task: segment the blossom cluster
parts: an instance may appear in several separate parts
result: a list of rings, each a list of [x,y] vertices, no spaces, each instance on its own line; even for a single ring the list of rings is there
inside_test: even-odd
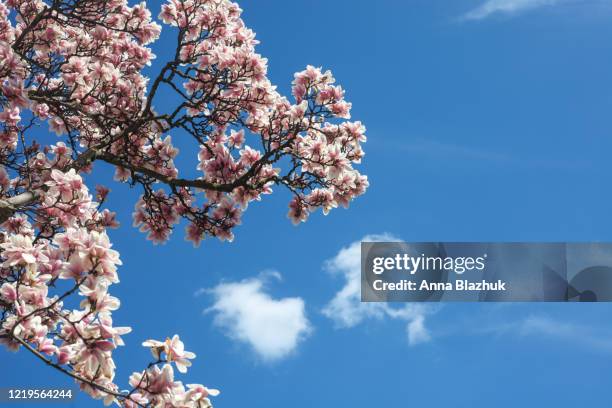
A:
[[[335,207],[348,205],[368,188],[368,179],[355,168],[364,157],[365,128],[361,122],[350,120],[351,105],[330,72],[311,66],[294,75],[291,100],[279,93],[268,77],[266,59],[256,52],[255,33],[243,23],[240,6],[228,0],[167,0],[155,21],[145,2],[130,5],[127,0],[0,0],[0,221],[0,340],[12,349],[25,348],[75,379],[91,396],[127,406],[183,407],[208,406],[215,390],[174,380],[174,366],[183,374],[194,355],[185,351],[177,336],[164,342],[146,341],[156,361],[130,377],[131,390],[122,390],[114,383],[115,367],[112,354],[130,328],[113,326],[112,314],[120,304],[108,291],[118,280],[119,254],[112,248],[105,230],[119,226],[114,213],[103,207],[110,189],[98,185],[93,195],[84,178],[100,161],[114,167],[115,179],[143,191],[133,211],[133,223],[155,243],[165,242],[180,223],[184,221],[187,239],[197,245],[207,236],[231,241],[247,207],[279,187],[289,191],[288,217],[297,225],[319,209],[325,214]],[[142,71],[156,59],[149,46],[160,36],[162,27],[177,38],[171,59],[160,64],[158,74],[148,78]],[[186,139],[181,153],[172,141],[180,137]],[[44,123],[54,136],[38,133]],[[72,297],[80,297],[78,307],[70,306]],[[180,165],[195,162],[195,168],[185,169]]]
[[[2,71],[4,108],[0,115],[0,122],[4,128],[0,140],[0,148],[14,149],[17,143],[21,110],[30,109],[36,118],[46,120],[54,133],[68,135],[69,145],[96,150],[95,158],[116,165],[116,179],[141,185],[144,193],[135,206],[134,223],[155,242],[164,242],[181,219],[188,219],[187,238],[197,244],[207,235],[229,240],[249,203],[271,193],[274,185],[285,186],[293,196],[289,204],[289,217],[295,223],[306,220],[309,214],[320,207],[325,214],[339,205],[346,206],[367,188],[367,179],[354,168],[362,159],[365,128],[361,122],[349,122],[351,104],[345,101],[343,88],[336,85],[332,73],[310,66],[295,75],[292,88],[293,102],[280,95],[267,76],[267,60],[255,51],[255,33],[244,25],[238,5],[227,0],[171,0],[163,5],[159,18],[178,32],[176,59],[167,63],[153,82],[147,95],[148,80],[141,72],[155,57],[146,45],[158,37],[161,29],[143,3],[130,7],[122,0],[71,3],[70,14],[61,7],[49,6],[39,0],[12,0],[0,6],[1,25],[0,52],[10,68]],[[172,143],[171,132],[182,132],[194,140],[200,178],[181,179],[177,162],[178,150]],[[165,112],[158,112],[155,103],[158,90],[165,86],[183,102]],[[13,27],[7,16],[11,7],[17,12],[17,25]]]
[[[363,193],[368,185],[367,178],[351,167],[363,158],[361,143],[365,142],[365,127],[359,122],[341,121],[350,117],[351,104],[344,100],[344,90],[336,85],[332,74],[311,66],[295,75],[293,86],[294,104],[280,95],[267,77],[267,60],[255,52],[255,34],[243,24],[237,4],[226,1],[182,1],[174,0],[164,5],[160,14],[162,21],[180,30],[178,57],[167,71],[172,80],[164,80],[175,89],[184,89],[177,94],[184,99],[185,111],[163,116],[160,122],[161,131],[180,126],[199,144],[198,167],[202,176],[193,182],[183,185],[186,189],[168,193],[157,191],[143,196],[136,206],[133,220],[156,242],[164,241],[182,216],[188,219],[187,238],[197,244],[205,235],[232,240],[232,229],[240,223],[241,215],[249,203],[271,193],[274,185],[287,186],[293,196],[289,206],[289,216],[294,223],[304,221],[312,211],[321,208],[325,214],[338,205],[347,206],[353,198]],[[179,174],[170,160],[155,160],[159,164],[153,168],[151,159],[139,161],[138,166],[146,166],[156,173]],[[283,157],[291,164],[286,169],[278,165]]]
[[[29,347],[58,367],[67,367],[79,382],[82,389],[93,397],[103,399],[108,404],[114,401],[126,407],[147,406],[185,407],[210,406],[209,396],[218,393],[198,384],[190,384],[186,391],[180,381],[174,381],[173,363],[181,373],[185,373],[195,355],[185,350],[177,335],[163,343],[150,340],[142,344],[152,349],[155,360],[145,371],[134,373],[130,378],[131,391],[123,391],[114,383],[115,365],[112,354],[116,347],[124,345],[122,336],[130,332],[132,328],[113,326],[112,313],[120,307],[120,301],[109,293],[110,286],[119,281],[117,268],[121,263],[118,252],[113,250],[106,231],[105,213],[98,210],[98,203],[93,201],[81,177],[72,170],[64,173],[54,168],[45,184],[47,190],[43,205],[47,204],[49,228],[63,227],[61,232],[47,238],[37,235],[34,228],[26,218],[20,215],[9,218],[2,226],[0,241],[3,262],[0,266],[0,303],[3,315],[0,331],[0,340],[13,350],[23,346]],[[74,292],[82,299],[76,308],[70,308],[63,302]],[[69,287],[63,293],[58,287]]]

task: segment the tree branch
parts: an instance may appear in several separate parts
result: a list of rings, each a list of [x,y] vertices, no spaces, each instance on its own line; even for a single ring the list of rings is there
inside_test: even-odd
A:
[[[53,362],[45,357],[42,353],[32,347],[29,343],[17,336],[13,335],[9,337],[16,341],[47,365],[79,381],[107,394],[112,395],[117,398],[125,400],[129,399],[131,401],[135,404],[143,408],[145,408],[145,406],[131,399],[129,395],[124,394],[113,391],[91,380],[89,380],[79,375],[74,373],[58,364]]]

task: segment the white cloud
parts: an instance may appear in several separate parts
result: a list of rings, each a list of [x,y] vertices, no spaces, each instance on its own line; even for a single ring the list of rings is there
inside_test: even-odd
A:
[[[467,20],[476,20],[483,19],[497,13],[505,14],[518,13],[541,7],[550,6],[560,3],[565,0],[487,0],[486,2],[466,14],[462,17]]]
[[[265,361],[275,361],[283,358],[295,351],[298,345],[312,330],[305,313],[305,304],[303,299],[298,297],[291,297],[276,299],[272,298],[266,291],[266,284],[270,277],[280,279],[281,275],[277,272],[268,272],[255,278],[247,279],[237,282],[224,282],[211,289],[204,290],[214,296],[214,304],[205,311],[214,313],[214,324],[218,327],[229,337],[237,341],[247,344]]]
[[[362,303],[360,288],[361,283],[360,270],[360,241],[399,241],[399,239],[389,234],[369,235],[340,250],[336,256],[326,262],[325,267],[330,273],[341,276],[345,281],[344,285],[335,295],[323,310],[323,314],[334,321],[335,325],[340,328],[352,328],[367,319],[378,319],[389,318],[402,320],[408,322],[406,327],[408,343],[412,345],[429,341],[431,337],[425,326],[425,316],[428,310],[424,305],[409,303],[400,308],[395,308],[386,303]]]
[[[418,315],[410,321],[407,326],[407,333],[409,344],[413,345],[414,344],[423,343],[429,341],[431,337],[428,331],[425,327],[424,322],[424,315]]]

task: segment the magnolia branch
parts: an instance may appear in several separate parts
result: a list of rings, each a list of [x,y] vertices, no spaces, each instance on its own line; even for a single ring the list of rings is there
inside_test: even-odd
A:
[[[267,59],[257,53],[255,34],[242,20],[240,7],[229,0],[169,0],[162,5],[158,20],[179,32],[169,61],[160,63],[157,77],[147,77],[147,66],[155,62],[151,45],[162,32],[144,1],[133,5],[127,0],[16,0],[0,2],[0,231],[0,342],[11,348],[22,346],[48,365],[76,380],[91,397],[113,399],[128,408],[158,406],[193,408],[211,407],[209,398],[219,391],[173,379],[175,369],[184,374],[196,355],[186,350],[178,335],[163,341],[145,340],[156,362],[130,376],[127,390],[114,383],[116,367],[113,353],[132,328],[114,326],[112,315],[122,302],[110,294],[110,287],[119,280],[120,254],[113,247],[106,230],[119,226],[110,208],[101,208],[110,190],[105,184],[90,190],[86,177],[99,161],[115,168],[117,179],[143,189],[134,206],[133,224],[155,243],[167,242],[182,220],[186,221],[185,238],[196,246],[208,236],[230,241],[249,204],[272,192],[271,185],[281,185],[291,192],[287,215],[294,224],[306,221],[310,213],[348,205],[351,200],[365,192],[369,181],[354,166],[362,161],[365,127],[359,122],[349,122],[351,105],[330,72],[311,66],[295,73],[288,98],[269,80]],[[182,166],[196,159],[199,173],[184,178]],[[37,127],[46,123],[57,138],[40,137]],[[177,148],[175,141],[184,136],[192,146]],[[82,302],[63,302],[70,294]],[[67,292],[63,289],[68,280],[75,285]]]
[[[147,407],[139,403],[131,398],[131,393],[126,394],[118,393],[103,386],[91,380],[85,378],[48,359],[41,353],[35,349],[26,341],[16,335],[12,335],[8,337],[14,340],[20,344],[31,353],[47,365],[76,380],[98,390],[122,400],[128,399],[138,406],[143,408]]]

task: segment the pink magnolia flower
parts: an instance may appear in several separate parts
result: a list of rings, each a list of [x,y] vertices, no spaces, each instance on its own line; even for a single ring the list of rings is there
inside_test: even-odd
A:
[[[49,355],[55,354],[57,351],[57,347],[53,344],[53,340],[45,337],[39,342],[38,349],[41,353]]]
[[[17,296],[16,285],[15,283],[4,283],[0,288],[0,297],[6,302],[13,303],[17,300]]]
[[[195,406],[206,408],[212,406],[208,397],[211,396],[215,397],[219,395],[220,391],[216,389],[208,388],[200,384],[187,384],[188,390],[185,395],[185,400],[190,402],[196,404]]]
[[[302,202],[298,197],[294,197],[289,205],[289,211],[288,216],[291,220],[294,225],[296,225],[307,220],[309,214],[307,209]]]
[[[142,388],[153,394],[163,394],[168,392],[174,387],[174,373],[172,367],[166,363],[161,370],[156,364],[145,372],[147,373],[134,373],[130,378],[130,385],[137,388],[139,385],[144,385]],[[143,377],[146,378],[146,382],[143,384]]]
[[[152,340],[148,340],[142,343],[142,346],[149,347],[154,358],[158,360],[161,358],[161,353],[164,352],[166,361],[171,362],[175,362],[177,369],[184,374],[191,365],[190,359],[197,357],[194,353],[184,350],[184,345],[178,335],[174,335],[172,339],[168,338],[163,342]]]
[[[2,266],[7,267],[18,265],[33,265],[39,262],[45,262],[49,259],[43,254],[41,245],[33,245],[32,238],[21,234],[9,235],[7,242],[0,244],[0,246],[3,250],[3,256],[5,260]]]
[[[54,168],[51,173],[51,178],[52,180],[46,183],[50,187],[49,192],[52,195],[58,195],[62,202],[67,203],[71,201],[75,198],[75,192],[79,192],[83,187],[83,182],[81,176],[78,175],[74,169],[71,169],[65,173]]]
[[[57,356],[57,358],[58,364],[62,365],[66,364],[74,357],[74,353],[72,350],[72,346],[70,345],[64,345],[58,349]]]
[[[49,115],[49,107],[47,104],[43,103],[41,104],[37,104],[35,110],[36,115],[42,119],[46,119]]]
[[[0,112],[0,122],[4,122],[10,125],[14,125],[21,120],[19,108],[15,107],[13,107]]]

